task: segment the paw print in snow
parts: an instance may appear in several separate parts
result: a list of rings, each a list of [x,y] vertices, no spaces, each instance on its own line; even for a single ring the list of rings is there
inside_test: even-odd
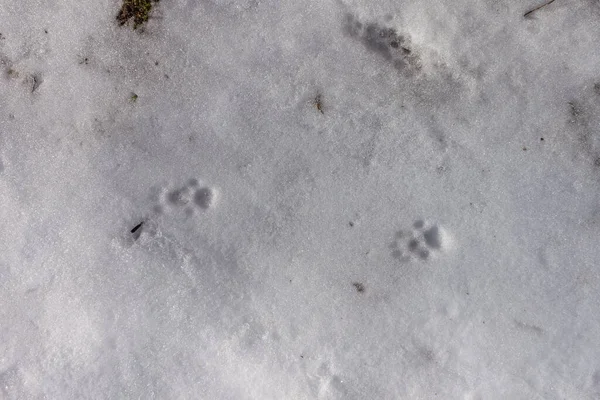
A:
[[[154,205],[150,211],[130,222],[128,229],[127,239],[124,243],[131,245],[144,234],[152,237],[156,235],[157,229],[157,224],[156,217],[170,211],[177,211],[183,209],[185,213],[185,219],[189,218],[199,210],[204,211],[214,207],[218,199],[218,192],[216,188],[206,186],[202,184],[196,179],[190,179],[185,186],[174,189],[156,186],[151,189],[150,199]]]
[[[155,207],[155,210],[160,213],[165,208],[164,205],[172,209],[179,209],[183,208],[187,214],[192,214],[199,209],[202,210],[206,210],[213,207],[217,201],[218,193],[216,189],[205,186],[195,179],[191,179],[187,184],[182,187],[170,190],[166,192],[160,202],[160,204]]]
[[[402,261],[410,261],[415,259],[426,260],[430,258],[433,253],[441,251],[447,244],[448,239],[446,234],[437,224],[429,224],[422,220],[417,220],[410,231],[402,230],[396,233],[394,242],[391,244],[392,254],[393,257]]]
[[[370,50],[383,56],[387,61],[391,62],[396,69],[403,72],[409,76],[412,76],[421,70],[421,60],[414,47],[411,42],[409,35],[399,33],[392,27],[383,26],[375,22],[365,23],[358,20],[355,16],[348,14],[346,18],[345,31],[352,37],[358,39]]]

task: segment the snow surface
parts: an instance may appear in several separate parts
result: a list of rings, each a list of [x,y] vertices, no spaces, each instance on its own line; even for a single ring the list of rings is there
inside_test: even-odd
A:
[[[255,0],[160,0],[144,30],[117,26],[118,0],[4,0],[0,10],[0,399],[600,399],[600,68],[600,3],[596,0],[558,0],[524,17],[542,1],[341,0],[318,2]]]

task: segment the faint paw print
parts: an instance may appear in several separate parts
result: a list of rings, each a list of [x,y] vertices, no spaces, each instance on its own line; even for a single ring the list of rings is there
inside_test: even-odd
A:
[[[365,23],[358,20],[355,16],[348,14],[346,17],[345,31],[352,37],[359,39],[370,50],[381,55],[387,60],[393,64],[395,68],[409,75],[413,75],[421,69],[421,59],[415,51],[408,34],[401,34],[391,27],[382,26],[375,22]]]
[[[187,184],[182,187],[166,191],[163,196],[159,204],[155,207],[155,211],[160,213],[164,210],[165,206],[172,209],[184,209],[189,216],[199,209],[206,210],[213,207],[216,202],[218,193],[216,189],[201,185],[197,179],[190,179]]]
[[[441,228],[435,224],[427,223],[422,220],[415,221],[411,230],[403,230],[396,232],[394,240],[391,245],[392,252],[392,256],[397,259],[402,261],[423,260],[429,259],[434,252],[438,252],[442,250],[445,241],[444,237],[445,235]]]

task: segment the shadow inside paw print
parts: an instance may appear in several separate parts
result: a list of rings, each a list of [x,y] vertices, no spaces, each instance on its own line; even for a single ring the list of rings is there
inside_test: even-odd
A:
[[[413,225],[412,229],[408,231],[404,230],[398,231],[395,236],[395,239],[391,245],[392,253],[393,257],[402,261],[410,261],[416,259],[425,260],[429,259],[433,252],[440,251],[443,247],[443,235],[441,230],[436,224],[428,224],[422,220],[417,220]]]
[[[200,188],[195,192],[194,199],[194,203],[198,206],[203,209],[208,209],[212,204],[214,198],[214,194],[212,190],[208,188]]]
[[[168,193],[167,198],[168,203],[175,206],[184,206],[191,201],[191,196],[192,190],[188,187],[184,187],[179,189],[174,190]]]
[[[212,188],[201,185],[197,179],[191,179],[185,186],[167,191],[162,202],[169,206],[172,209],[183,208],[187,214],[192,214],[198,209],[206,210],[214,206],[216,199],[216,190]],[[160,205],[155,209],[163,209],[162,205]]]

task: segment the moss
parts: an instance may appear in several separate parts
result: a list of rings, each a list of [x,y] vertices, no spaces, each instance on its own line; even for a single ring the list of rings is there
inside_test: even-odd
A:
[[[118,22],[121,26],[126,24],[129,20],[133,19],[133,29],[136,29],[148,21],[154,3],[158,2],[158,0],[123,0],[122,6],[116,18]]]

